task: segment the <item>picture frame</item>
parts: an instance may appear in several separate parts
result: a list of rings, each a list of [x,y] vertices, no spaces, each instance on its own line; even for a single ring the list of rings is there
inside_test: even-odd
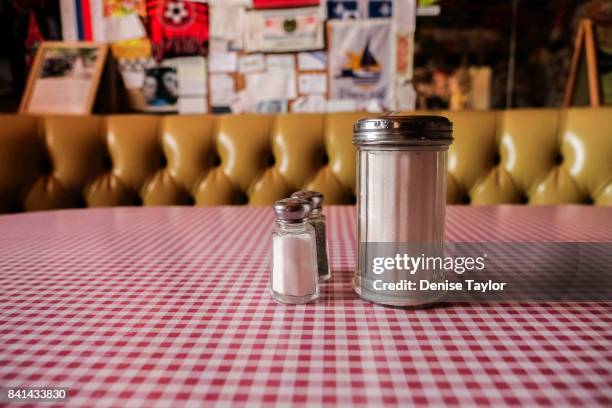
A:
[[[42,114],[91,114],[104,69],[108,52],[108,48],[106,44],[91,42],[41,42],[33,62],[19,109],[19,113]]]

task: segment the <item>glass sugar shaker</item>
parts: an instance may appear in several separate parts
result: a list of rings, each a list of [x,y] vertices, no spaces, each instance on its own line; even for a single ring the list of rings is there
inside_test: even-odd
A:
[[[438,301],[445,293],[440,291],[401,290],[380,290],[382,282],[399,283],[410,281],[417,283],[422,279],[432,282],[442,282],[446,275],[442,268],[434,267],[413,273],[398,268],[384,272],[374,270],[373,264],[376,260],[407,253],[413,256],[439,256],[443,255],[446,196],[446,169],[447,151],[452,141],[452,124],[447,118],[440,116],[386,114],[380,117],[359,120],[354,124],[353,143],[357,149],[358,260],[352,287],[361,297],[374,302],[395,306],[416,306]]]
[[[272,267],[270,281],[270,292],[272,297],[279,302],[291,304],[302,304],[317,299],[319,295],[316,246],[315,228],[307,222],[311,211],[311,206],[308,201],[295,198],[287,198],[276,202],[273,207],[276,217],[276,223],[272,233]]]
[[[292,194],[292,197],[300,198],[309,202],[312,208],[308,221],[313,226],[315,230],[317,254],[317,262],[319,282],[325,281],[331,278],[331,272],[329,268],[328,255],[328,246],[326,234],[326,220],[325,216],[322,212],[322,208],[324,197],[322,193],[315,191],[299,191]]]

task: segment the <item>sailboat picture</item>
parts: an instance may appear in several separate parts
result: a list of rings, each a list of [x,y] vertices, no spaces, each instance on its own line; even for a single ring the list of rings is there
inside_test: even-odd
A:
[[[393,70],[394,66],[393,51],[394,38],[392,34],[390,20],[384,19],[374,19],[370,20],[332,20],[328,22],[330,37],[329,57],[330,99],[342,100],[347,99],[355,101],[357,110],[368,105],[376,104],[384,108],[388,108],[392,96],[390,91],[393,84]]]
[[[380,80],[382,68],[370,50],[370,43],[369,38],[361,55],[350,52],[346,52],[347,56],[347,65],[341,69],[340,77],[349,78],[353,78],[357,84],[372,85]]]

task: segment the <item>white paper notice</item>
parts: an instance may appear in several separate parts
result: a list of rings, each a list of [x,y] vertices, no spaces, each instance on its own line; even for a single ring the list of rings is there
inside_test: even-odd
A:
[[[204,95],[207,93],[206,82],[206,61],[204,57],[185,57],[169,59],[164,61],[163,65],[176,67],[177,71],[179,88],[177,93],[181,96],[186,95]]]
[[[393,18],[396,22],[396,31],[399,33],[414,33],[416,24],[416,18],[417,0],[394,0],[393,5]]]
[[[28,113],[35,113],[39,114],[50,113],[60,113],[83,114],[88,113],[87,108],[87,104],[89,93],[92,87],[92,83],[89,79],[81,78],[59,77],[57,78],[51,77],[49,78],[41,78],[36,81],[33,89],[28,111]]]
[[[212,5],[210,8],[210,35],[211,39],[222,40],[226,42],[228,49],[239,50],[243,48],[244,29],[246,24],[246,11],[244,7],[240,6],[233,6],[226,4],[222,5]]]
[[[355,111],[357,107],[356,101],[349,99],[332,99],[327,101],[327,112],[340,112]]]
[[[211,106],[230,106],[232,102],[236,97],[235,86],[235,81],[232,76],[224,74],[214,74],[210,76],[210,90]]]
[[[143,87],[145,78],[145,74],[144,71],[122,71],[121,73],[124,84],[127,89],[139,89]]]
[[[264,54],[250,54],[252,55],[247,55],[239,57],[239,72],[245,74],[259,72],[264,71],[265,67]]]
[[[287,99],[293,99],[297,98],[297,79],[295,70],[284,70],[283,72],[285,73],[287,80],[286,78],[287,84],[287,89],[286,93]],[[282,71],[275,71],[277,72],[281,72]]]
[[[277,55],[266,55],[266,66],[268,70],[280,69],[289,70],[295,70],[295,59],[293,55],[289,54],[281,54]]]
[[[249,100],[249,98],[247,94],[247,90],[242,90],[236,94],[236,96],[230,105],[231,111],[233,113],[241,113],[245,112],[254,108],[255,104]]]
[[[238,57],[236,52],[225,52],[215,51],[211,50],[209,54],[209,72],[214,73],[229,73],[237,71],[238,63]]]
[[[146,37],[146,31],[138,15],[134,13],[119,17],[109,17],[103,18],[105,33],[105,42],[116,42]]]
[[[302,96],[295,100],[291,106],[291,111],[294,112],[303,113],[326,112],[326,103],[325,96],[321,95],[308,95],[306,96]]]
[[[327,56],[326,52],[322,51],[316,51],[314,52],[302,52],[298,53],[298,66],[300,70],[327,70]]]
[[[202,97],[180,97],[178,101],[178,109],[179,113],[186,114],[199,114],[206,113],[207,109],[206,98]]]
[[[411,82],[406,82],[408,83],[396,85],[396,99],[397,109],[402,110],[414,110],[416,106],[417,94]]]
[[[299,74],[298,84],[299,92],[301,94],[321,94],[327,92],[327,78],[325,74]]]
[[[383,108],[379,100],[377,99],[372,99],[366,102],[365,109],[368,112],[382,112]]]
[[[307,7],[303,8],[288,8],[253,10],[247,12],[246,36],[245,47],[247,51],[273,52],[315,50],[324,48],[324,35],[323,31],[324,19],[321,7]]]
[[[285,70],[279,70],[277,71],[246,75],[246,87],[248,98],[252,101],[257,102],[261,101],[282,100],[293,99],[297,97],[295,79],[295,75],[293,71]]]

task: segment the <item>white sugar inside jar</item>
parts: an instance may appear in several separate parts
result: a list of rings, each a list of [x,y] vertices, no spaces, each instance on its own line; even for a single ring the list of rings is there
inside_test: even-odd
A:
[[[444,271],[440,268],[424,268],[414,273],[409,270],[396,267],[385,269],[384,273],[374,269],[376,258],[388,258],[406,254],[412,256],[435,257],[443,255],[446,196],[446,159],[448,147],[452,142],[452,124],[448,119],[438,116],[410,116],[389,114],[378,118],[360,120],[355,123],[353,141],[357,148],[358,259],[353,281],[353,288],[357,294],[368,300],[383,304],[397,306],[414,306],[435,302],[441,294],[414,290],[379,290],[381,283],[397,283],[412,281],[418,284],[421,279],[437,282],[444,279]]]

